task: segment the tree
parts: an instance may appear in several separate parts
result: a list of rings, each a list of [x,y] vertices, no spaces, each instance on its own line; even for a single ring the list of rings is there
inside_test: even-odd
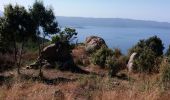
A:
[[[18,74],[20,73],[19,68],[20,70],[20,66],[21,60],[22,52],[24,45],[24,44],[30,37],[34,36],[34,26],[30,23],[32,23],[31,17],[30,16],[24,7],[17,5],[13,6],[10,4],[4,8],[4,14],[3,23],[1,25],[1,31],[2,37],[6,39],[10,44],[10,41],[13,45],[14,49],[14,57],[16,64],[18,68],[17,69]],[[17,43],[21,44],[20,52],[18,52],[18,48],[20,48],[16,46],[18,46]],[[19,55],[18,60],[17,58],[17,54]]]
[[[34,25],[36,26],[36,35],[39,40],[38,39],[39,44],[38,42],[39,46],[39,57],[41,54],[41,45],[40,47],[41,40],[39,38],[41,32],[41,36],[42,35],[44,39],[43,38],[43,41],[48,34],[55,34],[59,32],[58,24],[56,20],[55,16],[52,9],[50,8],[48,8],[44,7],[43,2],[37,1],[33,4],[33,6],[34,7],[30,8],[30,12],[31,16],[34,21]],[[40,64],[40,75],[42,74],[41,69],[42,65]],[[43,42],[43,47],[44,45],[44,41]],[[41,61],[39,62],[41,63]]]

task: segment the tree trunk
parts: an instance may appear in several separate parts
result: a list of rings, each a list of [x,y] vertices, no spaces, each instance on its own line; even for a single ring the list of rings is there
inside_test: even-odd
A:
[[[42,46],[43,49],[44,47],[45,41],[44,41],[46,36],[44,35],[43,34]]]
[[[23,50],[25,42],[24,41],[21,45],[20,56],[19,54],[19,59],[17,67],[17,73],[20,74],[21,61],[22,59]]]
[[[39,72],[39,76],[41,79],[43,75],[42,68],[42,59],[40,57],[40,63]]]
[[[15,40],[14,43],[14,54],[15,66],[17,62],[17,48]]]
[[[40,78],[41,78],[43,74],[42,71],[42,65],[41,52],[41,40],[39,36],[36,37],[38,37],[38,41],[39,51],[39,59],[38,59],[40,64],[39,69],[39,74]]]
[[[41,45],[40,41],[41,41],[38,36],[38,44],[39,48],[38,46],[39,50],[39,58],[41,54],[41,48],[40,43]]]

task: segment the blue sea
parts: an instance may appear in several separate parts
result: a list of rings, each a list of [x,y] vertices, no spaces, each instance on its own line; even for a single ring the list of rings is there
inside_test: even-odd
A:
[[[152,28],[135,28],[117,27],[102,27],[90,26],[86,26],[84,27],[77,27],[76,29],[78,33],[78,42],[84,42],[87,36],[95,35],[96,36],[102,37],[105,41],[109,47],[110,48],[112,49],[117,48],[121,49],[122,53],[127,54],[128,50],[140,40],[142,39],[146,39],[152,36],[157,36],[161,39],[163,43],[165,48],[164,53],[170,44],[170,29]]]

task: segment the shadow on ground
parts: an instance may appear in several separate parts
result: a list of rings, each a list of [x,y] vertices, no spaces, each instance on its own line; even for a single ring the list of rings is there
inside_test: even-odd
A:
[[[60,83],[64,83],[76,81],[78,79],[72,79],[61,77],[54,78],[52,79],[42,76],[43,77],[38,76],[34,76],[23,74],[22,74],[19,76],[21,80],[27,80],[38,81],[44,83],[48,85],[55,85]]]
[[[12,80],[13,76],[8,76],[0,75],[0,85],[1,85],[5,83],[9,83],[10,80]]]

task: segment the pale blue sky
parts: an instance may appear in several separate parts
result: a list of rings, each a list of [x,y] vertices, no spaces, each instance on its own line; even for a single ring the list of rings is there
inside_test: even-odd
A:
[[[108,18],[128,18],[133,19],[150,20],[163,21],[170,22],[170,0],[41,0],[45,3],[44,4],[49,6],[50,5],[53,7],[54,11],[57,16],[68,16],[87,17]],[[35,0],[0,0],[0,10],[3,11],[3,9],[4,5],[9,4],[9,3],[23,5],[28,8],[28,6],[32,5]]]

